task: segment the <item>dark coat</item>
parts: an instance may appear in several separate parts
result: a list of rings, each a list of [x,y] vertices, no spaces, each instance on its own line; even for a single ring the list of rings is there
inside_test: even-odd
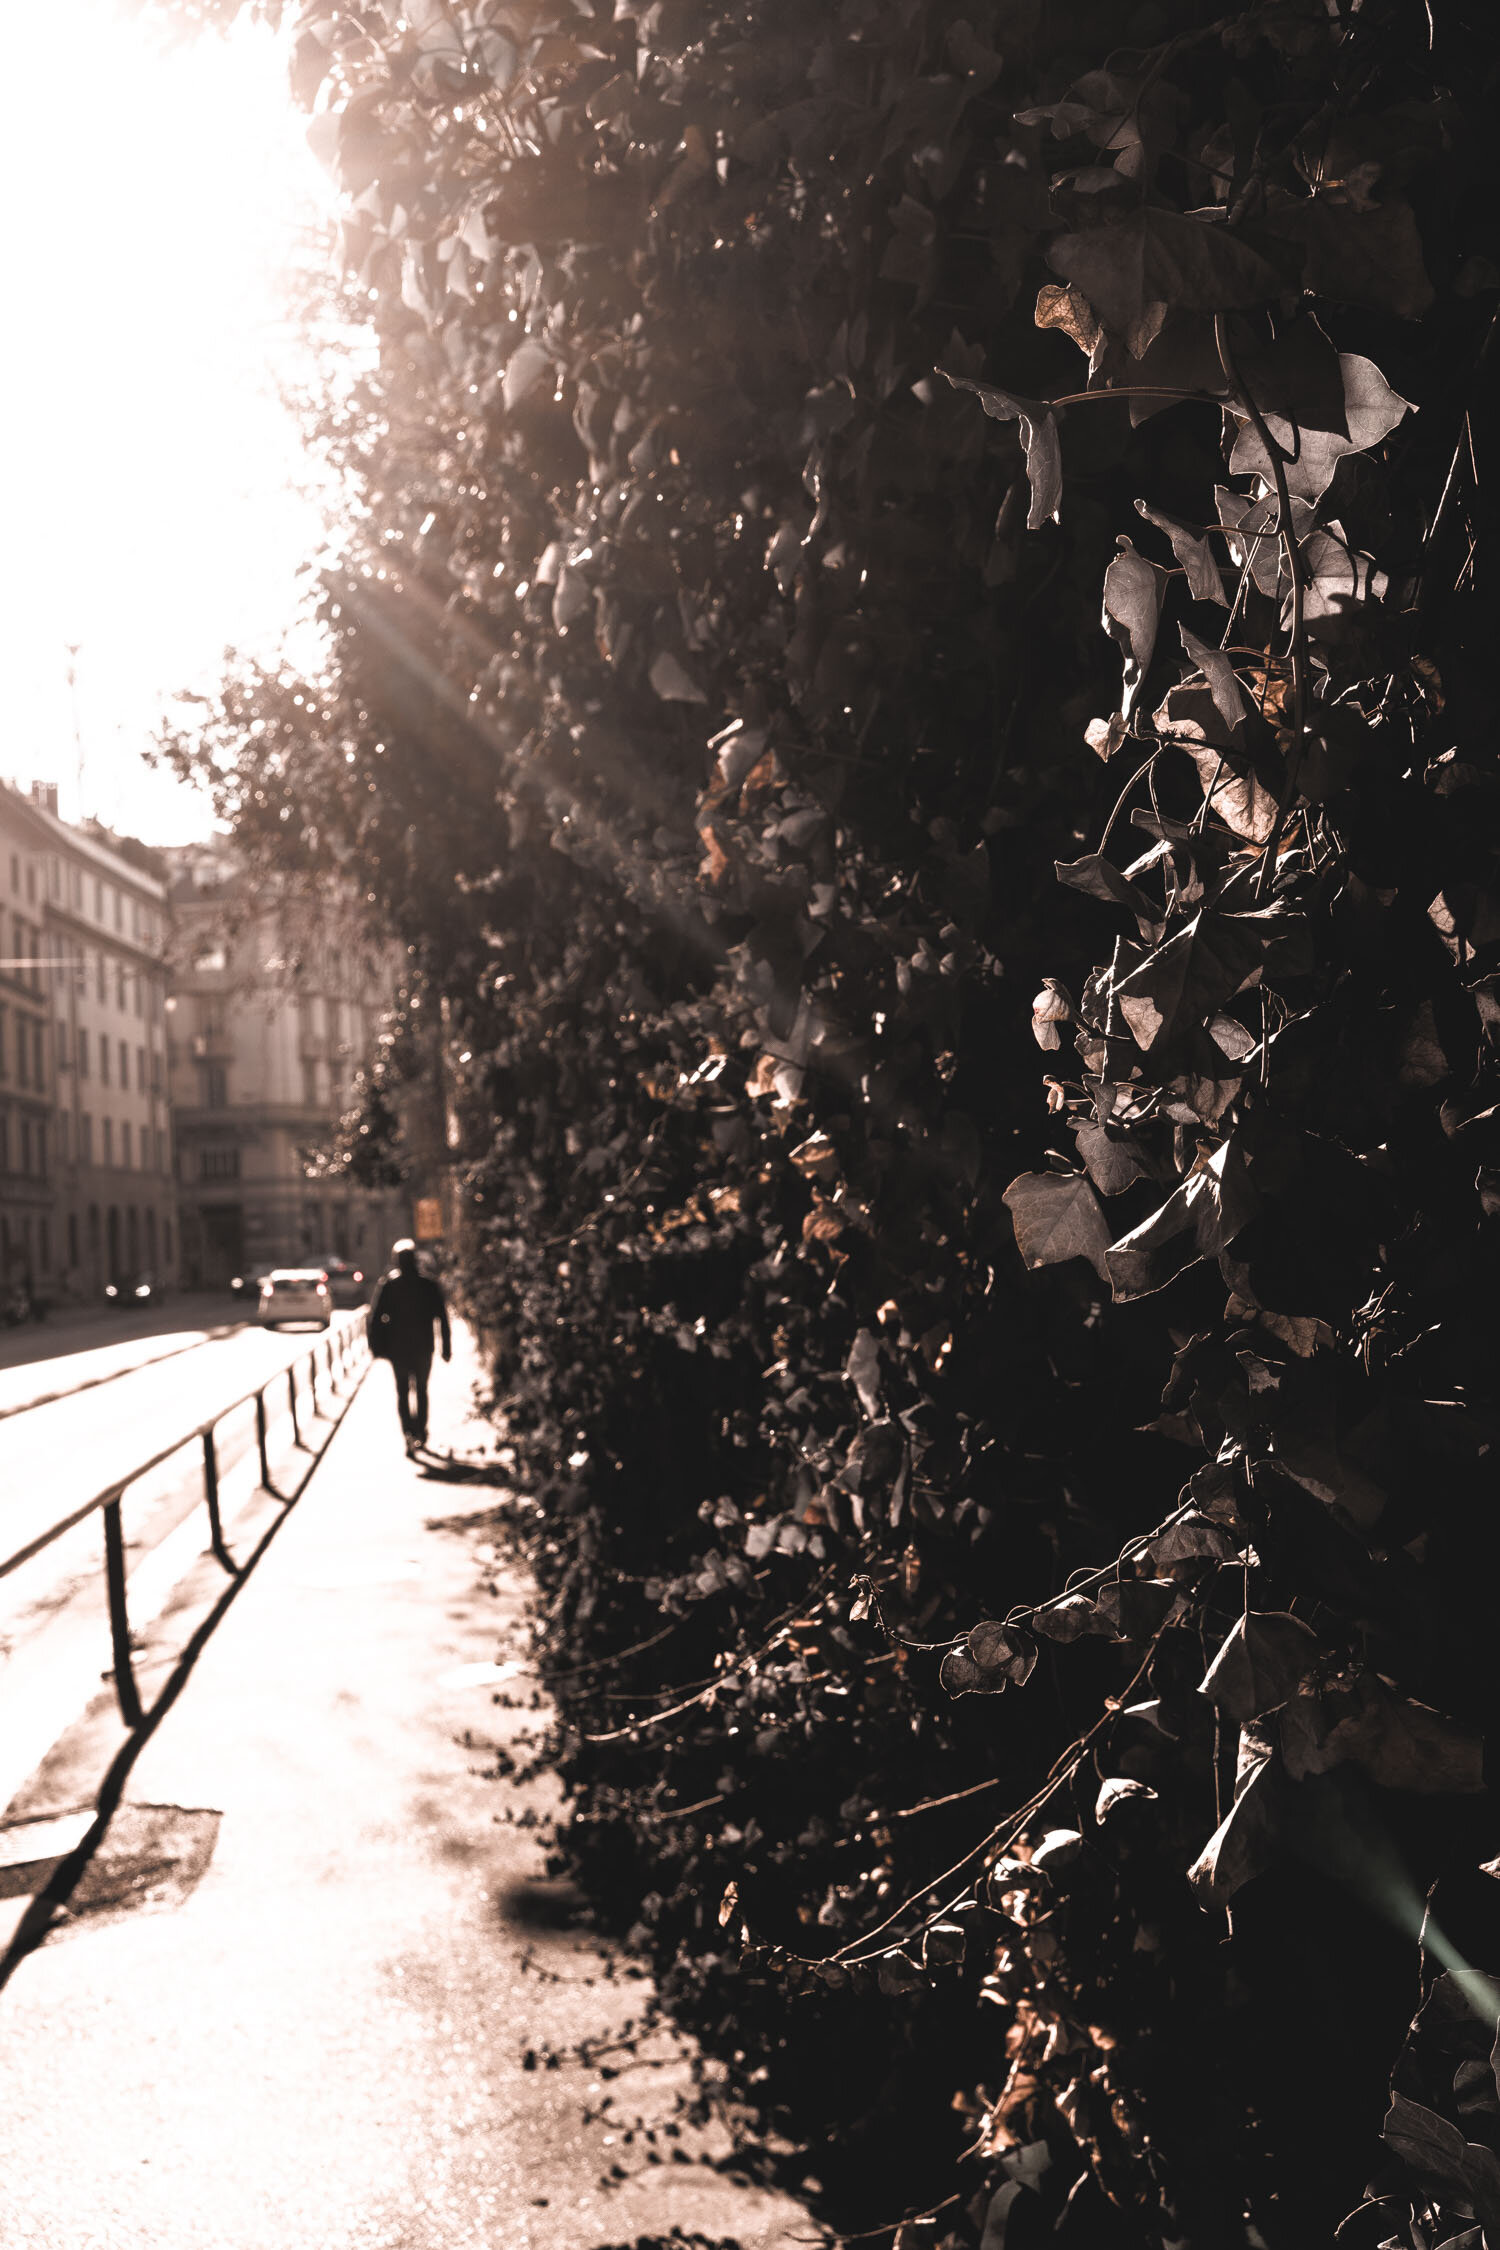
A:
[[[438,1325],[444,1357],[451,1352],[450,1326],[443,1291],[437,1282],[425,1276],[395,1271],[382,1280],[370,1310],[369,1331],[372,1354],[403,1364],[429,1363],[433,1355],[433,1328]]]

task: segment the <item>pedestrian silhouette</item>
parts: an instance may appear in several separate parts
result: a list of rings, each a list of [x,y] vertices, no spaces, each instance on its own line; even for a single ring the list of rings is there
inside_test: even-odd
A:
[[[426,1441],[428,1423],[428,1385],[434,1347],[434,1327],[440,1332],[443,1361],[451,1360],[451,1334],[445,1298],[439,1283],[420,1272],[415,1245],[409,1238],[393,1244],[394,1269],[382,1280],[369,1313],[369,1334],[372,1356],[388,1359],[393,1368],[400,1420],[408,1456]]]

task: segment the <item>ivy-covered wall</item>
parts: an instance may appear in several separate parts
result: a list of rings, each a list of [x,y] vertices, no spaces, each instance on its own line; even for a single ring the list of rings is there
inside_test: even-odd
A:
[[[411,951],[411,1026],[442,1012],[465,1217],[462,1278],[530,1484],[575,1860],[771,2118],[807,2139],[841,2225],[875,2226],[930,2203],[916,2243],[1300,2246],[1325,2239],[1374,2183],[1344,2242],[1429,2244],[1500,2224],[1496,1851],[1482,1749],[1493,1722],[1500,908],[1484,535],[1497,265],[1484,138],[1495,60],[1477,8],[1300,0],[1217,15],[1191,1],[888,0],[305,4],[296,15],[295,82],[346,202],[347,317],[372,323],[377,363],[332,376],[309,421],[357,500],[324,591],[327,674],[239,672],[174,755],[213,778],[242,843],[284,866],[351,868]]]

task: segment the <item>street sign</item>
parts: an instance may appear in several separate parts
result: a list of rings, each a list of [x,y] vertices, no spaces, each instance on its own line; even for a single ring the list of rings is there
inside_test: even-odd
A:
[[[441,1238],[444,1232],[441,1202],[438,1197],[423,1197],[416,1199],[414,1207],[414,1233],[417,1241],[429,1241]]]

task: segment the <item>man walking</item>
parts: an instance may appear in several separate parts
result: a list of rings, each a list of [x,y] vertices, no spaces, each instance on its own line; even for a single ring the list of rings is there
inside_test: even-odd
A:
[[[443,1361],[451,1360],[451,1333],[444,1294],[438,1282],[420,1273],[414,1241],[404,1238],[393,1245],[395,1269],[383,1279],[371,1307],[368,1328],[372,1355],[390,1360],[395,1378],[399,1414],[408,1457],[426,1440],[428,1422],[428,1382],[434,1347],[434,1324],[439,1328]]]

